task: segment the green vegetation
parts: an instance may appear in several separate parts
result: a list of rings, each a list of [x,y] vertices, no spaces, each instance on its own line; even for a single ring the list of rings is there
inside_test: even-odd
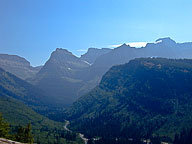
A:
[[[20,142],[27,143],[33,143],[34,141],[31,131],[32,131],[30,122],[26,127],[19,126],[17,129],[17,133],[15,135],[15,140]]]
[[[17,130],[20,129],[20,125],[23,126],[29,124],[27,123],[31,123],[32,127],[32,134],[34,137],[34,142],[46,144],[47,143],[76,143],[75,141],[79,141],[77,143],[81,143],[81,141],[76,134],[66,132],[63,127],[64,123],[55,122],[49,119],[38,114],[28,107],[22,103],[12,98],[8,97],[4,96],[0,96],[0,109],[6,121],[10,123],[10,130],[12,134],[17,133]],[[19,141],[21,139],[15,139]]]
[[[192,142],[192,129],[184,129],[179,133],[181,134],[177,134],[175,135],[174,144],[191,144]]]
[[[17,133],[13,134],[10,133],[10,128],[8,123],[3,119],[2,114],[0,114],[0,137],[1,137],[14,140],[25,143],[31,143],[29,144],[33,143],[34,140],[31,132],[32,128],[31,130],[31,124],[29,124],[25,127],[23,127],[21,126],[17,128]]]
[[[0,137],[9,138],[9,124],[6,122],[4,120],[1,113],[0,114]]]
[[[68,120],[71,120],[71,129],[84,133],[87,138],[100,137],[101,142],[106,140],[109,141],[118,138],[118,141],[129,140],[130,138],[134,140],[149,139],[156,141],[163,141],[172,142],[175,134],[180,132],[184,128],[192,128],[192,86],[192,60],[178,60],[158,58],[142,58],[140,59],[135,59],[124,65],[112,67],[103,77],[100,84],[88,94],[82,97],[69,108],[66,112],[66,116]]]
[[[5,119],[10,125],[10,135],[17,133],[19,128],[20,132],[28,135],[26,128],[22,128],[19,126],[25,126],[31,123],[32,129],[32,134],[34,138],[34,142],[39,144],[43,144],[64,143],[70,143],[74,144],[83,142],[76,134],[67,132],[64,129],[64,123],[60,122],[56,122],[45,117],[41,115],[33,110],[40,112],[47,110],[44,100],[45,98],[42,92],[33,86],[18,78],[8,73],[1,69],[0,70],[0,111]],[[21,139],[17,137],[19,141],[23,141],[22,136]],[[3,137],[7,137],[5,133]],[[3,130],[4,133],[6,129]],[[32,107],[33,109],[29,108]]]

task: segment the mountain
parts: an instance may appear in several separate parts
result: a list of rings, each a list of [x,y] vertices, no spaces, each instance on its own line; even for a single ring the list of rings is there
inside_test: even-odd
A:
[[[170,38],[161,38],[152,43],[148,43],[145,47],[139,48],[131,47],[125,44],[113,49],[95,49],[93,48],[89,49],[87,53],[83,55],[79,58],[75,56],[70,52],[64,49],[57,49],[52,53],[50,58],[39,72],[32,78],[27,81],[46,91],[50,98],[54,98],[53,102],[55,105],[66,106],[70,105],[81,96],[85,94],[98,85],[102,77],[112,66],[126,63],[133,59],[138,58],[145,57],[143,58],[152,57],[175,58],[192,58],[192,43],[177,43]]]
[[[11,98],[4,90],[5,94],[4,92],[3,94],[1,90],[0,101],[0,111],[3,115],[5,119],[11,125],[11,129],[13,133],[20,126],[25,126],[29,123],[33,124],[32,125],[32,131],[35,141],[36,142],[42,144],[48,144],[48,143],[52,144],[56,142],[59,143],[66,143],[66,141],[70,142],[75,144],[76,139],[79,139],[75,136],[73,140],[67,140],[67,133],[63,128],[63,123],[56,122],[49,119],[36,113],[30,108],[21,102],[13,98]]]
[[[103,55],[102,55],[96,59],[95,63],[90,67],[90,69],[94,69],[93,72],[96,68],[98,70],[97,74],[101,76],[106,72],[113,66],[119,64],[123,64],[135,58],[148,57],[154,57],[173,58],[192,58],[191,51],[192,53],[192,43],[176,43],[175,41],[168,37],[169,38],[161,38],[157,40],[153,43],[148,43],[145,47],[139,48],[131,47],[128,45],[124,44]],[[94,71],[92,75],[95,75]]]
[[[96,48],[89,48],[87,52],[85,54],[81,55],[80,59],[81,59],[89,63],[89,64],[93,64],[98,57],[111,51],[113,49],[105,48],[100,49]]]
[[[103,77],[99,85],[90,92],[83,96],[70,107],[65,113],[66,118],[71,121],[71,128],[85,134],[85,136],[89,138],[96,137],[112,139],[136,139],[141,138],[147,139],[153,137],[165,138],[170,141],[174,137],[175,133],[180,132],[184,128],[191,128],[192,122],[192,114],[191,110],[192,106],[192,60],[184,59],[183,60],[156,58],[138,58],[140,59],[135,59],[126,64],[112,67]]]
[[[43,75],[41,74],[47,73],[47,75],[51,76],[56,74],[57,75],[61,76],[70,77],[72,78],[76,76],[75,74],[79,69],[84,68],[89,66],[88,64],[77,57],[75,56],[70,52],[65,49],[57,48],[56,51],[55,51],[52,53],[50,58],[43,67],[38,74],[39,75]]]
[[[49,97],[50,96],[46,94],[46,92],[27,82],[4,70],[0,68],[0,90],[1,88],[2,92],[6,92],[9,96],[25,104],[37,112],[46,116],[50,116],[48,115],[56,111],[56,106],[51,102],[53,102],[53,98]],[[58,111],[60,111],[59,108]],[[1,91],[0,94],[1,96]]]
[[[0,55],[0,67],[9,72],[13,74],[22,79],[26,79],[34,76],[41,68],[41,66],[37,67],[33,67],[29,65],[31,64],[25,59],[21,57],[15,55],[1,54]]]
[[[53,98],[53,102],[57,105],[67,105],[73,101],[77,99],[77,92],[83,84],[83,80],[81,79],[81,75],[79,75],[83,69],[84,69],[90,66],[86,62],[75,56],[70,52],[64,49],[57,48],[51,55],[50,59],[48,60],[41,70],[37,73],[35,77],[31,79],[28,79],[28,81],[35,85],[46,92],[46,94]]]
[[[66,143],[67,141],[75,144],[78,139],[76,134],[72,134],[70,140],[69,138],[70,134],[67,133],[63,128],[64,123],[61,123],[53,121],[41,115],[34,111],[47,111],[47,107],[50,106],[48,102],[47,98],[42,92],[42,91],[28,83],[7,72],[0,68],[0,113],[2,113],[6,121],[10,123],[12,132],[13,134],[19,126],[24,126],[31,122],[32,126],[32,132],[34,136],[35,140],[35,142],[45,144],[58,142],[56,143]]]
[[[177,58],[175,59],[184,58],[191,59],[192,57],[192,44],[191,42],[183,43],[176,43],[175,41],[168,37],[169,38],[162,38],[158,39],[153,43],[149,43],[144,47],[139,48],[131,47],[128,45],[124,44],[116,48],[115,48],[109,52],[98,57],[92,65],[87,69],[86,76],[85,80],[89,81],[94,79],[95,81],[100,82],[100,81],[102,77],[111,67],[115,65],[124,64],[136,58],[160,57],[165,58]],[[93,83],[92,87],[96,86],[99,83]]]
[[[43,106],[44,104],[48,104],[48,100],[49,100],[43,92],[43,91],[36,87],[19,78],[18,78],[14,75],[8,72],[7,72],[0,68],[0,87],[3,93],[3,91],[5,91],[14,98],[19,100],[30,106],[35,108],[35,106]]]

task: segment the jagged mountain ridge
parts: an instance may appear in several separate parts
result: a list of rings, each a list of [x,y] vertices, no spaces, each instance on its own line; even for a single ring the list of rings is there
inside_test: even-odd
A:
[[[168,37],[169,38],[161,38],[155,41],[155,43],[148,43],[145,47],[139,48],[131,47],[128,45],[124,44],[119,47],[116,48],[110,52],[106,54],[100,56],[91,67],[94,67],[91,69],[100,69],[101,71],[101,75],[103,75],[108,69],[114,65],[121,64],[125,63],[132,59],[142,57],[155,57],[174,58],[192,58],[191,51],[192,53],[192,43],[176,43],[175,41]]]
[[[87,52],[85,54],[81,55],[80,59],[87,61],[89,64],[93,64],[98,57],[111,51],[113,49],[105,48],[100,49],[96,48],[89,48]]]
[[[58,48],[51,55],[49,59],[45,64],[41,70],[37,73],[35,77],[31,79],[28,79],[28,81],[40,88],[44,90],[46,94],[53,98],[53,102],[58,105],[62,104],[65,105],[70,101],[70,102],[75,100],[76,99],[77,91],[82,87],[83,83],[83,81],[80,74],[82,70],[86,69],[90,65],[88,63],[75,56],[70,52],[64,49]]]
[[[52,54],[50,58],[45,65],[41,70],[34,78],[30,80],[30,82],[47,91],[55,100],[58,105],[60,103],[66,105],[70,105],[82,95],[88,92],[97,85],[100,81],[103,74],[107,72],[112,66],[128,62],[133,59],[143,57],[153,57],[176,58],[192,58],[192,43],[177,43],[173,40],[169,38],[161,38],[152,43],[148,43],[145,47],[139,48],[131,47],[125,44],[121,45],[121,46],[111,50],[97,57],[95,61],[92,65],[87,64],[83,59],[83,55],[80,59],[71,53],[66,50],[58,49],[54,52]],[[59,55],[54,55],[57,53]]]

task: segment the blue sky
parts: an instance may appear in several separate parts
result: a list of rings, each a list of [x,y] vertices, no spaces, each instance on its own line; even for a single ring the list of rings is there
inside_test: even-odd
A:
[[[84,53],[80,50],[85,50],[90,47],[106,47],[123,43],[134,42],[152,42],[161,37],[170,37],[178,42],[192,41],[192,0],[111,0],[0,0],[0,53],[16,54],[24,57],[31,62],[32,65],[39,65],[44,63],[49,57],[52,51],[53,51],[58,47],[67,49],[77,55]]]

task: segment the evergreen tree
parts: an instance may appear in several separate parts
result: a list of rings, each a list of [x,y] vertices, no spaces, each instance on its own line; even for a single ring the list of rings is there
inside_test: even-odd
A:
[[[16,141],[23,142],[24,140],[24,128],[21,126],[20,125],[17,129],[17,132],[15,136],[16,140]]]
[[[4,120],[1,113],[0,114],[0,137],[7,138],[9,138],[9,130],[10,128],[8,123],[4,121]]]
[[[25,128],[21,126],[19,126],[17,132],[16,136],[15,136],[17,141],[27,143],[33,143],[34,140],[31,132],[31,124],[30,123],[25,127],[27,128]]]
[[[175,135],[174,144],[192,144],[192,129],[189,130],[188,128],[188,130],[184,129],[180,132],[180,135],[177,134]]]
[[[32,131],[31,124],[30,122],[26,127],[25,130],[24,135],[25,137],[24,138],[26,143],[33,143],[34,140],[31,132]]]

